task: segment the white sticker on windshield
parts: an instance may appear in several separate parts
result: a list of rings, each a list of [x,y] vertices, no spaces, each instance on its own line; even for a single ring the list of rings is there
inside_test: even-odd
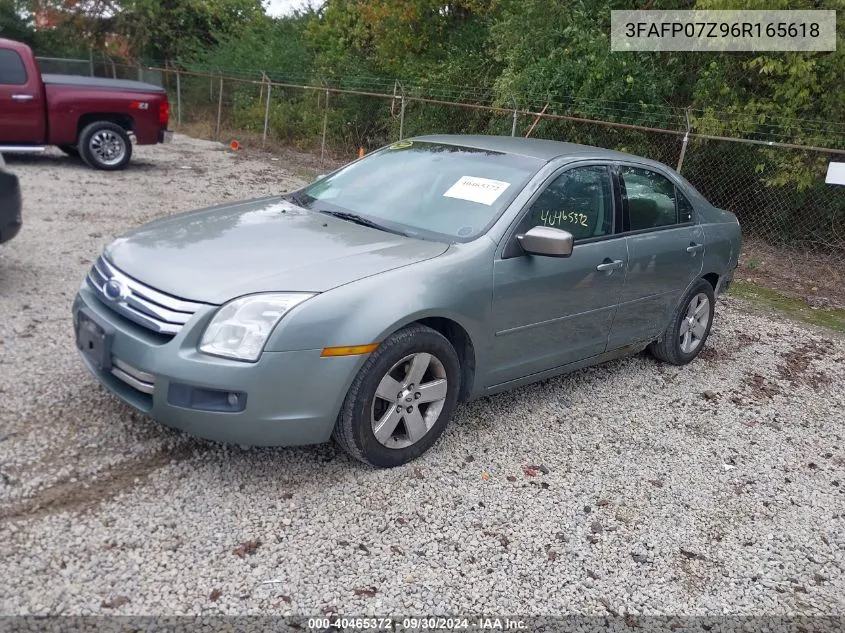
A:
[[[470,176],[463,176],[442,195],[445,197],[450,197],[479,203],[491,206],[510,185],[510,183],[502,181]]]

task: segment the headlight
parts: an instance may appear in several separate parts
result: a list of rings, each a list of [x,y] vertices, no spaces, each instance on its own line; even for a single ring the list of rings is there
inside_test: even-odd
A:
[[[257,361],[274,327],[286,312],[314,295],[306,293],[268,293],[247,296],[230,301],[220,308],[206,327],[199,345],[199,350],[204,353],[247,361]]]

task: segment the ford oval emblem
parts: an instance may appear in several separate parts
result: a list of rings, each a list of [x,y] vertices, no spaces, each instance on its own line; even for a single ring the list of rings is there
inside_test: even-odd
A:
[[[112,301],[118,301],[126,296],[126,287],[119,281],[115,279],[108,279],[103,286],[102,290],[106,298]]]

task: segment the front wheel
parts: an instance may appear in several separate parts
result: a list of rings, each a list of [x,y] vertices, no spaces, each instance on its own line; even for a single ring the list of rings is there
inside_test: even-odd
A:
[[[85,163],[96,169],[113,171],[125,168],[131,159],[132,151],[131,141],[126,131],[117,124],[105,121],[88,124],[81,132],[79,138],[78,150]]]
[[[458,357],[451,343],[437,331],[422,325],[412,325],[389,336],[367,360],[350,387],[334,429],[333,437],[343,450],[353,457],[376,467],[395,467],[415,459],[432,446],[442,433],[452,416],[457,403],[460,381],[460,366]]]
[[[699,279],[687,292],[676,307],[669,325],[661,340],[653,343],[648,348],[652,355],[660,360],[676,365],[682,365],[691,362],[703,349],[712,325],[715,305],[715,297],[713,289],[708,281]]]

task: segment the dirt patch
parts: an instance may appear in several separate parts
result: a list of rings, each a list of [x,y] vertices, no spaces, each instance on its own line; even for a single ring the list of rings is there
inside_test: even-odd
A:
[[[238,131],[223,126],[218,139],[227,146],[233,140],[238,140],[239,150],[232,152],[238,160],[258,160],[283,163],[291,172],[300,177],[309,180],[320,174],[333,171],[357,157],[328,147],[322,156],[320,148],[295,147],[270,138],[263,142],[261,133]],[[214,140],[215,132],[214,120],[210,119],[184,123],[177,129],[180,133],[196,138]]]
[[[722,349],[709,345],[699,353],[698,359],[711,363],[717,363],[731,361],[734,357],[733,350]],[[741,334],[739,336],[745,336],[747,335]]]
[[[699,359],[710,362],[716,362],[720,360],[722,355],[716,348],[711,347],[707,347],[699,353]]]
[[[754,335],[749,335],[745,333],[739,333],[736,338],[737,344],[739,348],[746,348],[761,340],[760,334]]]
[[[809,253],[778,248],[756,240],[748,240],[743,244],[736,279],[753,283],[776,290],[789,296],[803,298],[811,307],[845,309],[845,261],[842,253]]]
[[[124,462],[92,477],[75,480],[64,479],[40,491],[33,497],[0,511],[0,523],[24,519],[38,519],[63,512],[81,513],[94,508],[102,503],[112,499],[122,492],[132,489],[136,484],[136,480],[146,477],[174,461],[184,461],[192,456],[192,448],[185,446],[170,450],[162,451],[141,459]]]
[[[779,377],[795,386],[806,384],[816,388],[830,381],[829,377],[822,371],[809,371],[813,361],[824,359],[827,354],[828,346],[833,342],[827,341],[823,342],[809,341],[782,355],[785,361],[777,366]]]
[[[756,373],[747,373],[742,382],[745,387],[749,397],[759,400],[770,399],[777,395],[782,393],[780,387],[772,381],[765,378],[761,375]]]

